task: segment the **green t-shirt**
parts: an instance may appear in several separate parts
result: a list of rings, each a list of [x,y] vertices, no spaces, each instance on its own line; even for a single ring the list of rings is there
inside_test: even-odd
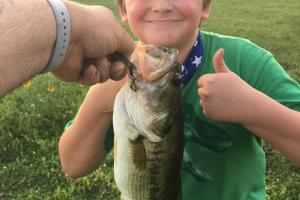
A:
[[[201,75],[214,72],[212,60],[214,53],[220,48],[225,48],[225,53],[224,60],[228,67],[250,85],[258,90],[263,92],[277,101],[293,109],[300,110],[300,87],[295,81],[291,79],[270,53],[258,47],[249,41],[243,39],[202,32],[203,43],[204,47],[204,57],[196,73],[187,85],[183,88],[183,100],[185,133],[185,151],[182,174],[183,200],[261,200],[266,198],[265,183],[265,157],[262,146],[262,141],[257,137],[239,124],[215,122],[208,119],[203,115],[202,109],[199,105],[199,98],[197,92],[197,81]]]
[[[228,67],[250,85],[258,90],[263,92],[277,101],[295,110],[300,111],[300,87],[297,82],[291,79],[276,60],[273,58],[272,54],[248,41],[240,38],[224,36],[205,32],[201,32],[204,46],[204,56],[200,65],[194,76],[183,89],[183,106],[185,138],[185,144],[184,157],[182,167],[182,184],[183,200],[261,200],[266,198],[265,173],[265,157],[261,140],[245,128],[238,124],[217,122],[210,120],[203,115],[202,109],[199,104],[199,97],[197,93],[197,81],[201,75],[214,72],[212,60],[214,53],[220,48],[225,48],[225,54],[224,58]],[[106,144],[107,150],[111,149],[113,145],[112,141],[113,135],[112,127],[107,135]]]

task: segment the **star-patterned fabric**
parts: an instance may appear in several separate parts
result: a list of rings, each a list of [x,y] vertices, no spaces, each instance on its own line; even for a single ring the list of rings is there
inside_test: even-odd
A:
[[[200,31],[199,31],[197,39],[194,45],[189,54],[185,60],[182,66],[182,82],[183,86],[187,84],[188,82],[192,77],[198,68],[202,60],[203,54],[204,56],[204,51],[201,36]]]

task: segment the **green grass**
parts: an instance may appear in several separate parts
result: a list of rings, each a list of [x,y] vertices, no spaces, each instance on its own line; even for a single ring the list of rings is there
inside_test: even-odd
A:
[[[91,200],[95,199],[108,200],[116,199],[119,194],[114,183],[112,169],[113,163],[111,155],[100,169],[85,178],[74,181],[65,176],[60,167],[57,146],[59,137],[66,122],[74,116],[88,88],[73,84],[69,84],[57,81],[52,76],[45,75],[32,79],[30,88],[22,87],[4,98],[0,99],[0,199],[9,200],[34,200],[55,199],[60,200],[65,199],[80,200],[84,199]],[[254,0],[250,1],[244,0],[228,0],[224,1],[213,1],[213,9],[209,20],[203,24],[203,30],[248,38],[255,43],[272,52],[278,60],[295,79],[300,80],[300,42],[298,38],[300,31],[300,0],[294,0]],[[267,145],[267,185],[268,199],[281,200],[300,200],[300,170]],[[110,8],[117,14],[117,10],[112,0],[82,0],[81,3],[105,5]],[[128,26],[124,26],[128,31]]]
[[[287,69],[292,69],[299,68],[300,52],[300,47],[298,37],[300,30],[300,22],[299,17],[300,1],[294,0],[287,1],[283,0],[253,0],[249,1],[243,0],[228,0],[226,1],[213,1],[214,3],[210,19],[205,23],[203,29],[211,31],[236,36],[243,37],[249,39],[255,43],[272,52],[281,64]]]

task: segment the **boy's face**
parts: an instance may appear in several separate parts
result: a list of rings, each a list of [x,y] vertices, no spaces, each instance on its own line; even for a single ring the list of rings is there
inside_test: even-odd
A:
[[[207,19],[210,11],[210,5],[203,9],[203,0],[124,0],[123,4],[120,8],[123,22],[128,22],[132,31],[141,42],[160,46],[171,47],[179,49],[183,49],[185,45],[190,45],[195,39],[199,25],[201,20]]]

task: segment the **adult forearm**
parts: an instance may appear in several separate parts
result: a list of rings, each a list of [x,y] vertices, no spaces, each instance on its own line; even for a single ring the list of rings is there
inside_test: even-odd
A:
[[[55,19],[52,11],[46,0],[0,0],[0,76],[0,97],[17,87],[25,81],[30,79],[36,74],[40,72],[47,63],[56,37],[56,30]]]
[[[112,11],[102,6],[89,6],[66,0],[62,0],[71,18],[71,31],[70,42],[67,48],[66,54],[63,58],[62,63],[56,63],[56,68],[50,71],[59,79],[70,82],[77,82],[90,85],[106,82],[110,78],[114,80],[119,80],[123,78],[125,74],[125,66],[119,63],[109,63],[106,57],[115,52],[119,52],[127,56],[131,54],[135,46],[134,42],[128,34],[120,25],[116,19]],[[56,24],[54,15],[52,9],[46,0],[0,0],[0,97],[17,87],[42,71],[48,62],[56,40]]]
[[[290,109],[282,105],[261,93],[257,98],[257,107],[251,107],[253,114],[252,121],[249,121],[243,125],[254,133],[268,142],[275,148],[285,155],[288,159],[295,163],[298,166],[300,166],[300,154],[299,156],[300,148],[300,113],[296,111]]]

